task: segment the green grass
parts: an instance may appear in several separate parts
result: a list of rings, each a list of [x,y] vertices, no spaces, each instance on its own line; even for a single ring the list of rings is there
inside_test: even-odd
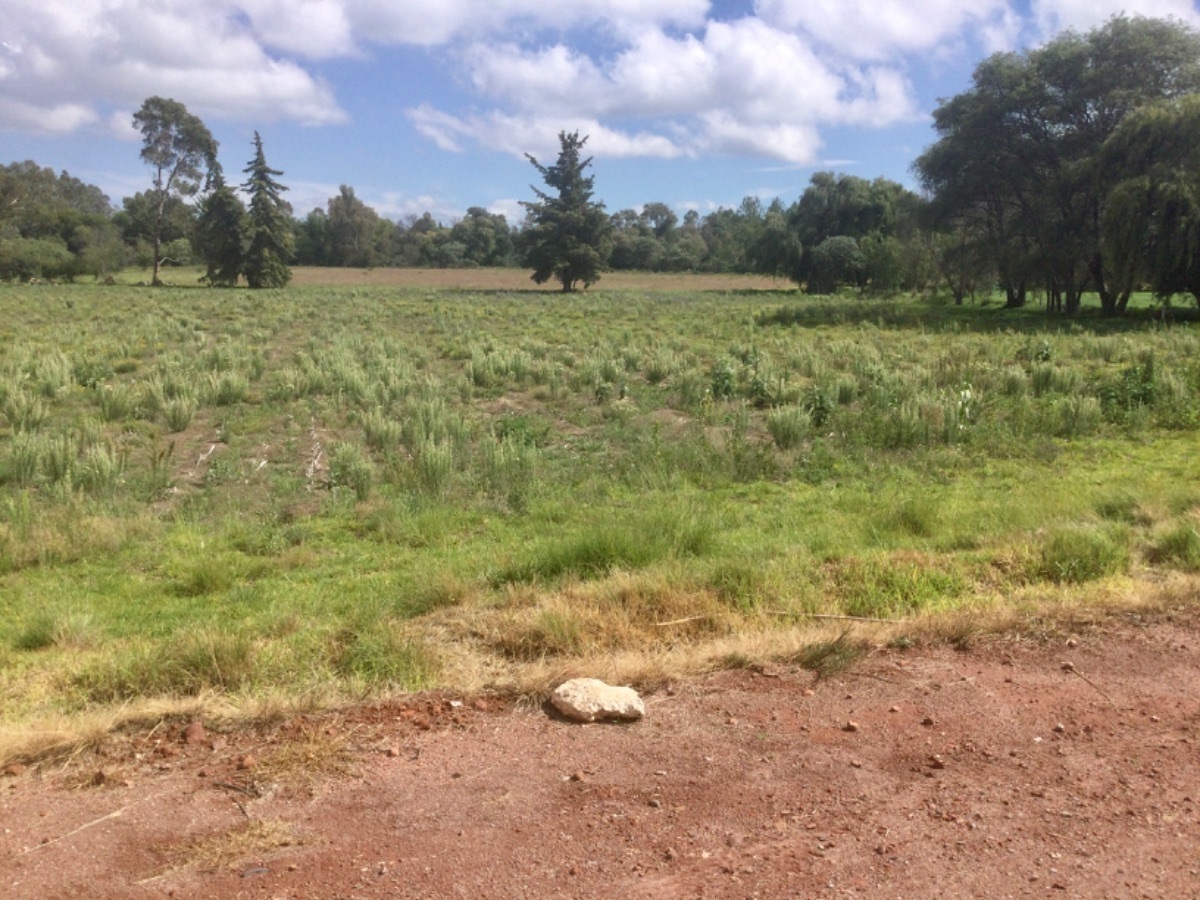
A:
[[[0,722],[158,697],[352,697],[485,677],[520,682],[516,666],[625,651],[659,653],[797,627],[807,613],[902,620],[1038,595],[1089,591],[1149,567],[1189,575],[1199,571],[1200,324],[1183,315],[1168,327],[1137,310],[1128,320],[1048,318],[1036,309],[958,308],[934,302],[802,297],[791,291],[692,290],[679,278],[670,290],[595,290],[566,299],[541,291],[318,285],[266,292],[120,286],[5,287],[0,298]]]

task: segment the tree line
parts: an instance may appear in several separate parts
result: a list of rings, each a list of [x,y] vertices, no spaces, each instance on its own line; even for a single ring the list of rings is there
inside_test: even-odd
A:
[[[561,133],[559,157],[550,166],[528,157],[543,181],[519,225],[478,206],[450,224],[426,214],[395,222],[380,215],[345,185],[322,207],[295,218],[256,133],[254,157],[245,169],[249,209],[224,180],[211,133],[177,102],[151,97],[135,117],[154,184],[113,210],[99,189],[27,162],[0,167],[0,279],[100,274],[124,264],[157,265],[201,263],[212,284],[286,284],[289,265],[453,267],[528,266],[536,281],[557,280],[565,290],[595,282],[605,270],[759,273],[792,281],[814,294],[850,287],[872,292],[947,290],[959,304],[976,293],[1001,289],[1012,307],[1040,295],[1051,312],[1078,313],[1085,292],[1095,293],[1105,314],[1123,313],[1134,290],[1150,290],[1163,299],[1189,293],[1200,302],[1200,33],[1180,22],[1118,16],[1086,34],[1067,32],[1033,51],[994,54],[977,66],[969,89],[940,103],[934,113],[935,141],[913,164],[921,195],[891,180],[818,171],[794,203],[746,197],[737,208],[679,214],[662,201],[609,213],[597,199],[581,135]]]

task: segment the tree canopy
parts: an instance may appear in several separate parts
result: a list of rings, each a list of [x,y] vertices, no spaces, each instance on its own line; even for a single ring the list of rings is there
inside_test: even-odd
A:
[[[143,145],[140,156],[153,172],[152,193],[155,206],[153,233],[153,282],[158,283],[162,242],[161,227],[167,201],[170,196],[193,196],[200,190],[203,175],[215,165],[218,145],[209,130],[199,118],[188,112],[185,106],[177,101],[156,96],[147,99],[133,118],[134,126],[143,134]]]
[[[914,164],[922,184],[933,196],[934,221],[945,230],[960,229],[989,252],[1012,302],[1022,302],[1027,285],[1036,284],[1046,289],[1050,308],[1072,313],[1079,310],[1082,291],[1089,287],[1098,293],[1105,313],[1123,312],[1134,283],[1118,276],[1105,263],[1101,230],[1110,195],[1100,175],[1100,151],[1124,119],[1142,107],[1200,91],[1200,33],[1178,22],[1119,16],[1087,34],[1068,32],[1034,51],[994,54],[977,67],[969,90],[941,103],[933,115],[939,139]]]

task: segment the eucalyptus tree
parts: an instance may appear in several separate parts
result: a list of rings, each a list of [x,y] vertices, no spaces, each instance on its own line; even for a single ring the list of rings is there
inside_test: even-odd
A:
[[[183,104],[174,100],[155,96],[147,99],[133,117],[134,126],[144,136],[140,157],[151,169],[153,176],[151,195],[154,213],[152,230],[153,264],[152,283],[159,283],[162,242],[162,224],[168,199],[172,197],[191,197],[199,191],[205,173],[215,165],[217,154],[217,143],[201,119],[189,112]]]

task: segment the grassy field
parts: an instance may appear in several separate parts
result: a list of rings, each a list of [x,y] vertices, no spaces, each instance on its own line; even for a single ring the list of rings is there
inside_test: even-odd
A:
[[[906,644],[939,632],[957,639],[1015,616],[1162,596],[1194,598],[1200,555],[1200,329],[1195,321],[1048,319],[1041,313],[896,300],[806,297],[764,279],[606,276],[599,290],[569,297],[530,288],[526,273],[301,272],[287,291],[256,292],[195,289],[193,272],[173,273],[180,287],[46,286],[0,287],[0,726],[19,749],[80,727],[192,704],[251,714],[433,686],[537,690],[568,671],[647,682],[668,673],[782,657],[821,660],[841,630],[881,618],[882,639]]]

